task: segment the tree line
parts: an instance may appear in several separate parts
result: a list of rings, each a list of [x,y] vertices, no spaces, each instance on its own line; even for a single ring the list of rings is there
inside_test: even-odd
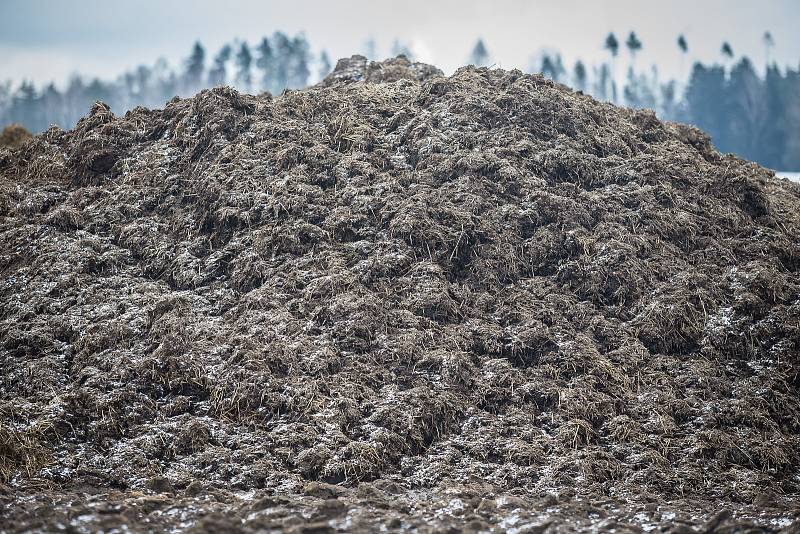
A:
[[[609,60],[590,68],[579,59],[568,72],[559,54],[543,54],[538,64],[531,68],[554,80],[591,94],[597,98],[636,108],[654,109],[662,119],[694,124],[710,134],[716,147],[724,152],[731,152],[774,169],[785,170],[800,170],[800,67],[780,69],[770,58],[775,42],[770,32],[764,32],[765,71],[759,74],[748,56],[737,57],[731,44],[726,42],[721,43],[719,60],[711,64],[694,63],[685,85],[673,79],[661,80],[656,66],[643,70],[637,69],[636,58],[645,45],[635,32],[631,32],[623,42],[613,33],[608,34],[602,45],[609,55]],[[628,64],[626,74],[618,87],[617,67],[622,46],[628,50]],[[681,55],[682,71],[690,50],[686,37],[680,34],[676,40],[676,53]],[[485,45],[479,41],[472,53],[471,60],[489,62]]]
[[[94,102],[100,100],[108,104],[116,112],[123,112],[137,106],[159,108],[175,96],[190,96],[203,89],[221,85],[232,85],[246,92],[268,91],[276,95],[284,90],[307,87],[312,75],[312,68],[317,67],[322,77],[332,68],[327,53],[323,52],[319,57],[312,57],[311,48],[305,36],[301,34],[292,37],[282,32],[276,32],[272,36],[263,38],[254,45],[239,40],[224,45],[211,57],[199,41],[194,44],[188,56],[178,68],[171,68],[164,59],[159,59],[153,66],[142,65],[124,73],[115,80],[85,79],[79,75],[73,76],[62,90],[52,83],[39,88],[29,81],[23,81],[15,88],[10,80],[0,84],[0,124],[21,123],[31,131],[40,132],[55,124],[64,127],[71,127],[83,116]]]
[[[683,73],[691,48],[684,34],[676,37],[676,52],[681,58],[681,80],[661,79],[657,67],[640,68],[635,60],[646,44],[634,31],[623,39],[610,32],[601,43],[608,54],[608,60],[591,66],[579,60],[568,69],[559,53],[543,53],[532,62],[528,69],[606,101],[638,108],[655,109],[661,118],[694,124],[708,132],[719,150],[734,153],[772,168],[786,170],[800,170],[800,68],[779,68],[770,58],[775,43],[769,31],[763,35],[766,70],[759,74],[747,56],[737,57],[730,42],[721,43],[719,60],[711,64],[694,63],[688,76]],[[66,128],[74,125],[96,100],[103,100],[117,113],[141,105],[153,108],[161,107],[174,96],[188,96],[208,87],[231,85],[245,92],[280,94],[283,90],[302,88],[323,77],[331,70],[331,59],[325,51],[315,56],[304,34],[292,36],[277,32],[253,44],[243,41],[228,42],[210,56],[200,42],[195,43],[180,67],[172,68],[162,59],[151,66],[141,65],[111,81],[98,79],[86,80],[76,74],[62,90],[51,83],[39,88],[27,80],[15,87],[10,80],[0,84],[0,124],[21,123],[33,132],[42,131],[54,123]],[[479,38],[466,59],[469,64],[491,66],[492,58],[486,43]],[[403,54],[413,59],[412,47],[396,39],[391,48],[391,55]],[[371,59],[378,59],[376,42],[369,38],[361,52]],[[616,71],[624,61],[627,67],[623,77]],[[619,56],[627,49],[627,61]]]

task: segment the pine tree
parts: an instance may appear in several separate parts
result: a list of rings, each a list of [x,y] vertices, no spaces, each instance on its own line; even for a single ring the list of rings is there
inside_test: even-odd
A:
[[[371,36],[364,42],[364,55],[368,60],[373,61],[377,60],[377,47],[376,42],[373,36]]]
[[[190,55],[186,62],[186,68],[184,76],[184,91],[188,93],[192,93],[200,89],[202,83],[203,77],[205,58],[205,50],[199,41],[194,44]]]
[[[232,53],[232,48],[230,44],[225,44],[219,51],[214,58],[212,67],[209,69],[208,78],[208,84],[213,87],[218,86],[225,85],[227,81],[227,64],[231,57]]]
[[[489,54],[483,40],[479,38],[476,43],[469,57],[468,62],[470,64],[479,67],[483,66],[487,66],[489,62]]]
[[[671,80],[666,83],[660,85],[660,101],[661,119],[668,120],[674,121],[679,120],[678,113],[678,107],[676,82],[675,80]]]
[[[694,65],[685,96],[686,111],[688,121],[709,133],[717,147],[727,146],[726,129],[728,118],[728,111],[724,97],[726,80],[725,71],[722,66],[716,65],[707,67],[699,62]]]
[[[155,100],[161,103],[168,101],[177,94],[181,82],[175,72],[170,69],[165,59],[161,58],[155,62],[153,69],[153,78],[155,79],[153,92]]]
[[[106,84],[96,77],[86,86],[85,90],[87,101],[87,106],[91,106],[95,102],[100,101],[110,105],[108,106],[114,109],[114,96],[112,87]]]
[[[722,45],[721,50],[721,54],[725,57],[729,59],[731,59],[734,57],[734,53],[732,48],[730,44],[728,42],[724,42]]]
[[[607,35],[604,44],[604,48],[609,51],[611,58],[610,84],[611,88],[610,93],[611,100],[616,103],[617,99],[616,74],[616,60],[619,50],[619,42],[613,32],[612,32]]]
[[[684,35],[682,34],[678,36],[677,42],[678,46],[682,54],[686,54],[688,51],[688,43]]]
[[[610,93],[609,86],[614,82],[611,82],[611,70],[608,63],[604,63],[599,67],[594,67],[594,81],[593,95],[600,100],[609,100]]]
[[[578,60],[575,64],[573,70],[573,80],[574,88],[579,91],[585,91],[587,86],[587,73],[585,65],[582,61]]]
[[[777,66],[773,65],[768,67],[764,81],[765,119],[765,131],[757,148],[758,160],[760,164],[776,169],[783,169],[783,156],[787,151],[787,143],[790,137],[789,132],[792,128],[797,129],[800,121],[792,123],[790,114],[786,112],[792,108],[792,103],[785,98],[791,94],[791,89],[782,76]]]
[[[0,82],[0,127],[11,122],[8,116],[11,105],[11,81],[8,80],[4,82]]]
[[[274,94],[279,94],[288,87],[289,81],[292,46],[291,40],[283,32],[276,32],[272,38],[274,58],[273,65],[273,73],[271,86],[269,90]]]
[[[546,53],[542,56],[542,62],[540,72],[546,77],[551,79],[556,82],[560,82],[561,78],[565,71],[561,57],[559,54],[552,56]]]
[[[397,39],[395,39],[392,46],[391,52],[392,56],[396,57],[402,55],[411,61],[413,61],[414,57],[408,45],[404,43]]]
[[[727,119],[726,124],[727,128],[724,145],[720,144],[720,148],[748,159],[759,160],[758,148],[762,141],[767,124],[768,109],[764,91],[764,83],[757,75],[748,57],[743,57],[734,67],[731,71],[726,89]]]
[[[153,100],[151,92],[152,91],[151,86],[152,70],[148,67],[144,65],[140,65],[135,70],[135,76],[139,94],[139,105],[143,105],[151,107],[157,107],[160,103]]]
[[[252,83],[252,73],[251,69],[252,63],[252,55],[249,46],[246,42],[242,42],[236,55],[236,65],[237,69],[236,76],[236,82],[238,86],[248,93],[251,89]]]
[[[289,68],[288,87],[294,89],[299,89],[307,86],[310,73],[309,63],[311,58],[310,51],[310,47],[304,35],[301,34],[294,37],[291,42],[291,47]]]
[[[65,108],[62,95],[56,87],[54,83],[50,82],[42,92],[40,100],[41,104],[41,108],[43,115],[43,120],[41,124],[43,128],[47,128],[52,124],[66,124]]]
[[[636,54],[642,49],[643,45],[640,39],[639,39],[634,31],[631,31],[626,41],[626,46],[630,53],[632,66],[635,62]]]
[[[274,72],[274,54],[268,38],[264,36],[256,48],[257,55],[256,62],[256,67],[261,73],[260,77],[261,89],[264,90],[271,90]]]
[[[31,81],[23,80],[18,89],[13,96],[11,122],[24,124],[30,131],[39,132],[41,129],[37,115],[38,103],[38,96],[34,85]]]
[[[783,142],[784,148],[781,158],[781,163],[775,167],[784,170],[800,170],[800,130],[797,126],[800,122],[800,65],[797,70],[787,68],[782,84],[782,112],[784,124],[783,133],[786,137]]]
[[[624,99],[627,106],[635,108],[643,108],[654,109],[656,105],[657,72],[655,69],[652,75],[652,83],[646,74],[637,74],[632,66],[628,69],[627,82],[623,91]]]
[[[636,74],[636,55],[642,48],[642,41],[636,36],[636,32],[633,31],[628,34],[625,44],[631,56],[631,62],[628,68],[628,80],[623,91],[627,105],[636,108],[652,108],[655,104],[655,97],[649,89],[646,76],[640,76]]]
[[[766,31],[763,35],[762,40],[764,45],[765,51],[765,72],[768,72],[770,65],[770,54],[771,50],[774,45],[774,39],[770,31]]]
[[[677,44],[679,49],[681,53],[680,68],[680,77],[681,83],[684,79],[685,73],[685,59],[687,55],[688,51],[688,43],[684,35],[680,34],[677,40]]]
[[[91,104],[86,102],[85,93],[85,85],[83,79],[78,75],[72,75],[66,89],[63,94],[63,100],[66,108],[64,113],[65,123],[61,126],[71,126],[75,124],[80,116],[86,112],[87,106]]]
[[[617,56],[619,48],[619,43],[614,33],[612,32],[607,35],[604,45],[604,48],[609,51],[612,57],[612,61]]]
[[[319,60],[319,65],[318,76],[320,80],[324,79],[331,71],[332,67],[330,59],[327,51],[323,50],[320,55]]]

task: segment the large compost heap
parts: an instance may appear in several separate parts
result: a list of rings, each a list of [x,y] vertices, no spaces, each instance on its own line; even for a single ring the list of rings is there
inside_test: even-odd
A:
[[[69,132],[54,127],[15,149],[0,149],[0,531],[141,531],[151,529],[249,531],[562,531],[577,528],[618,529],[795,529],[800,499],[800,188],[757,165],[716,151],[701,130],[659,121],[652,112],[614,107],[533,74],[467,67],[446,78],[435,68],[398,58],[377,64],[355,56],[317,86],[271,98],[219,88],[169,102],[163,110],[136,109],[118,118],[101,102]]]

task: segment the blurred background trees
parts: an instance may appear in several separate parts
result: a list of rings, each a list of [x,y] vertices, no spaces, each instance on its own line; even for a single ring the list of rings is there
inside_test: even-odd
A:
[[[637,55],[647,44],[632,30],[622,42],[611,32],[597,45],[608,51],[608,60],[590,66],[579,59],[569,68],[557,51],[541,52],[531,63],[530,70],[603,100],[636,108],[652,108],[664,119],[691,123],[709,132],[717,148],[780,170],[800,170],[800,68],[781,68],[770,61],[776,43],[769,31],[762,35],[766,70],[759,74],[748,57],[737,57],[731,42],[721,43],[719,61],[712,64],[694,63],[686,77],[683,72],[690,59],[690,46],[684,34],[677,36],[676,43],[681,62],[678,80],[661,80],[656,66],[637,66]],[[76,74],[60,88],[52,83],[39,87],[26,80],[0,81],[0,126],[19,122],[33,132],[43,131],[53,123],[65,128],[72,127],[97,99],[104,101],[117,113],[139,106],[162,107],[174,96],[187,97],[207,87],[230,85],[247,92],[280,94],[283,90],[303,88],[327,75],[332,67],[332,60],[324,49],[314,56],[306,36],[277,32],[253,45],[242,41],[231,42],[214,51],[207,51],[201,42],[194,43],[183,63],[175,69],[162,59],[151,65],[142,65],[124,73],[115,80],[85,79]],[[494,61],[484,40],[478,38],[464,59],[471,64],[487,67]],[[403,54],[413,60],[413,48],[403,40],[396,39],[390,50],[391,55]],[[370,59],[380,59],[374,37],[365,41],[364,52]],[[628,69],[618,79],[617,70],[621,46],[627,50]]]
[[[116,112],[123,112],[139,105],[155,108],[162,107],[175,96],[188,97],[203,89],[221,85],[230,85],[247,92],[268,91],[277,95],[285,89],[295,89],[307,86],[310,80],[312,59],[309,43],[303,34],[292,37],[278,31],[272,37],[264,37],[253,49],[248,42],[236,42],[225,44],[211,56],[201,42],[194,43],[183,64],[177,68],[171,68],[162,58],[151,66],[143,65],[124,73],[115,80],[85,79],[78,75],[73,76],[63,88],[59,89],[53,84],[38,88],[25,79],[16,85],[11,81],[0,82],[0,126],[19,122],[32,132],[44,131],[53,123],[65,128],[72,127],[87,111],[95,100],[103,100]],[[318,62],[320,77],[330,71],[330,59],[323,53]]]
[[[487,49],[482,39],[478,39],[468,59],[468,64],[480,67],[481,66],[488,66],[490,57]]]

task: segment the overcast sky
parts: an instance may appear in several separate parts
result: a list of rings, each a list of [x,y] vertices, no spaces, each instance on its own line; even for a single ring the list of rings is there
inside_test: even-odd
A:
[[[143,0],[123,2],[108,0],[0,0],[0,79],[64,82],[72,72],[112,79],[126,69],[164,57],[175,66],[186,56],[193,42],[199,38],[213,54],[220,45],[237,37],[253,42],[279,29],[292,34],[303,30],[315,51],[327,49],[333,59],[364,51],[364,42],[371,36],[377,41],[379,54],[387,56],[395,37],[408,42],[419,59],[433,63],[448,73],[464,63],[477,37],[483,38],[497,66],[526,69],[541,50],[560,50],[569,66],[579,57],[591,63],[607,58],[601,44],[610,30],[622,38],[634,29],[645,45],[636,62],[641,67],[656,63],[664,76],[677,76],[680,72],[680,55],[675,43],[678,33],[686,34],[692,60],[718,61],[721,42],[729,40],[737,56],[747,54],[762,69],[764,61],[763,33],[770,29],[775,41],[773,60],[797,68],[800,63],[800,0],[566,0],[554,1],[490,0],[475,1],[457,0],[340,0],[336,1],[288,0],[281,1]]]

